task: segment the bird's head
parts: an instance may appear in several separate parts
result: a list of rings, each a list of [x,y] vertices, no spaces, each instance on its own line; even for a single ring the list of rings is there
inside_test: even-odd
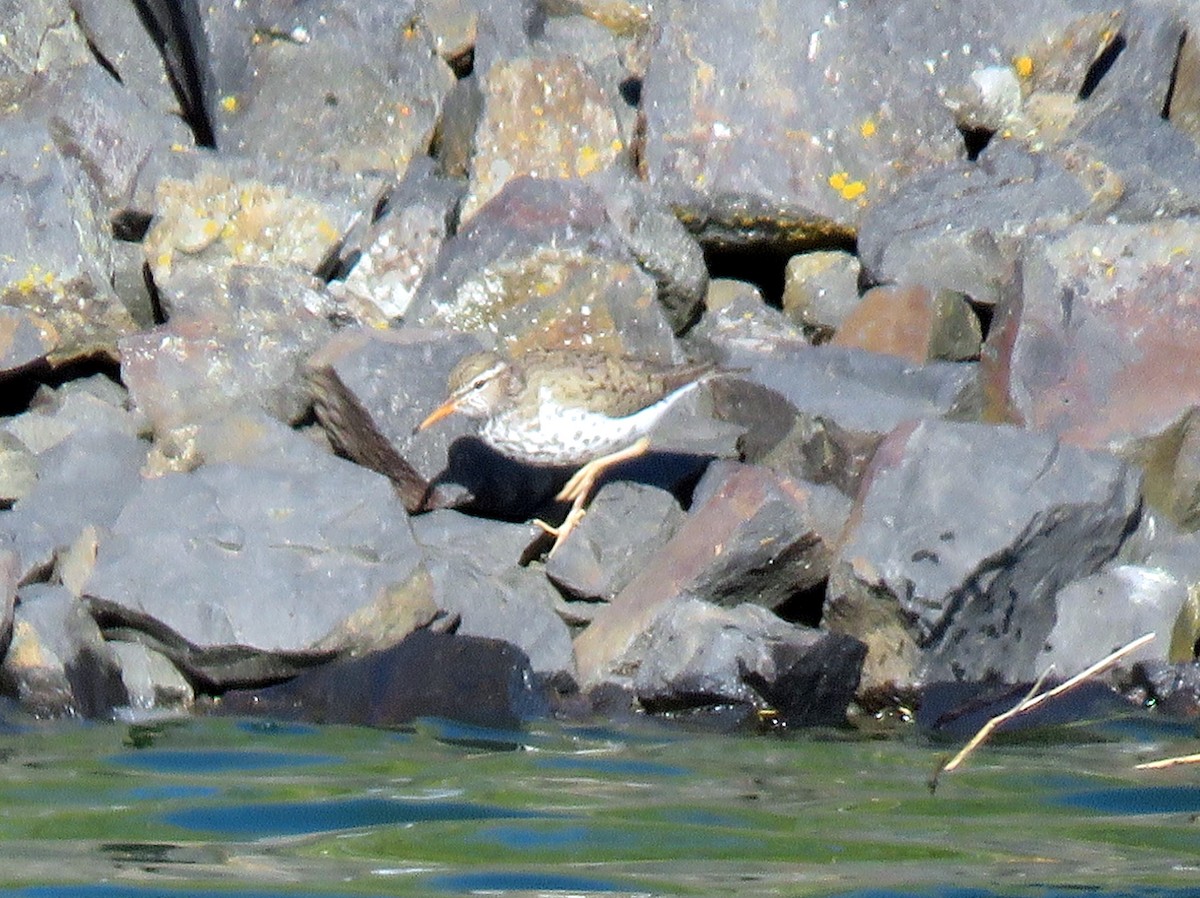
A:
[[[454,368],[448,378],[449,398],[418,424],[418,430],[423,430],[457,411],[470,418],[482,419],[490,416],[505,396],[511,393],[520,380],[520,373],[512,362],[493,352],[482,352],[464,358]]]

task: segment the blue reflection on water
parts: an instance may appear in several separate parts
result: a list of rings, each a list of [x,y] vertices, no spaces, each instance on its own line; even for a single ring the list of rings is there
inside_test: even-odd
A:
[[[1200,787],[1180,785],[1171,786],[1141,787],[1124,785],[1111,788],[1093,789],[1065,794],[1058,800],[1065,805],[1113,814],[1130,815],[1200,812]]]
[[[685,776],[691,773],[687,768],[648,761],[630,760],[604,756],[560,756],[539,758],[536,762],[537,767],[543,769],[580,770],[609,775],[653,777],[676,777]]]
[[[260,838],[270,836],[310,834],[362,827],[436,821],[457,821],[546,817],[550,815],[466,802],[406,801],[377,798],[351,798],[331,801],[274,803],[246,803],[215,807],[190,808],[165,815],[163,819],[169,824],[191,830],[236,837]]]
[[[557,891],[574,893],[593,892],[638,891],[630,886],[608,880],[542,873],[502,872],[496,871],[434,877],[427,881],[429,885],[450,892],[496,892],[507,891],[534,892]]]
[[[109,759],[109,763],[154,772],[192,775],[344,763],[344,759],[334,755],[239,750],[163,749],[147,749],[115,755]]]

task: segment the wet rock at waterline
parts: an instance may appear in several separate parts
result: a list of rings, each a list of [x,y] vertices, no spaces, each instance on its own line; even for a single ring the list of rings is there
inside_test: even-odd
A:
[[[235,690],[226,693],[217,708],[222,713],[300,720],[324,723],[395,727],[423,717],[445,718],[483,727],[510,730],[550,712],[549,694],[520,650],[505,641],[419,630],[392,647],[357,658],[342,660],[301,674],[289,683],[253,691]]]
[[[1072,581],[1095,573],[1114,555],[1137,522],[1140,506],[1138,473],[1110,455],[1081,450],[1044,435],[971,423],[924,421],[896,429],[879,447],[867,471],[848,528],[832,565],[824,618],[831,629],[864,637],[870,648],[864,680],[869,688],[947,680],[1033,681],[1040,672],[1036,662],[1057,619],[1058,593]]]

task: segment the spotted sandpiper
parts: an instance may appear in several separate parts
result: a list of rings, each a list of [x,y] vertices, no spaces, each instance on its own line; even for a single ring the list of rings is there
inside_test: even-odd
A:
[[[592,351],[563,349],[530,351],[513,360],[490,351],[467,356],[453,369],[448,380],[449,398],[418,425],[419,431],[456,412],[483,421],[479,434],[483,441],[504,455],[528,464],[548,466],[581,466],[557,495],[556,500],[572,502],[571,510],[559,528],[537,522],[555,538],[552,554],[581,519],[585,502],[599,476],[611,466],[649,451],[649,432],[675,402],[698,385],[721,371],[709,363],[671,365]]]

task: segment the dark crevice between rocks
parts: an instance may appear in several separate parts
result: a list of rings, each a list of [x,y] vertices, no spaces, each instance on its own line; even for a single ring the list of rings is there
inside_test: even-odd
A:
[[[156,285],[149,263],[144,263],[142,267],[143,280],[150,302],[154,323],[159,326],[167,321],[167,316],[161,300],[161,294]]]
[[[631,76],[620,82],[618,89],[621,97],[630,107],[635,108],[640,107],[641,101],[643,82],[639,77]]]
[[[119,72],[110,60],[106,57],[93,40],[84,22],[80,18],[76,10],[73,15],[77,29],[84,35],[87,48],[96,62],[118,83],[124,84]]]
[[[767,303],[776,308],[782,308],[782,302],[787,261],[795,254],[791,250],[772,247],[720,247],[706,246],[704,250],[705,262],[711,278],[728,278],[751,283],[758,287]]]
[[[979,322],[982,336],[981,342],[986,341],[990,332],[995,312],[995,307],[991,304],[978,302],[969,296],[966,296],[967,303]]]
[[[1089,98],[1112,67],[1125,48],[1127,43],[1123,35],[1118,33],[1093,62],[1086,75],[1079,91],[1078,98],[1083,101]]]
[[[471,46],[452,56],[444,57],[444,61],[448,64],[457,79],[462,80],[472,75],[474,71],[475,47]]]
[[[827,584],[824,581],[809,588],[796,592],[781,605],[773,609],[774,613],[785,621],[807,627],[818,627],[821,622]]]
[[[1170,121],[1171,106],[1176,88],[1179,71],[1184,50],[1188,37],[1188,33],[1185,29],[1179,38],[1166,93],[1160,114],[1162,119]]]
[[[958,130],[962,137],[969,161],[976,161],[994,137],[995,131],[987,128],[958,126]]]
[[[200,55],[190,35],[202,33],[198,21],[190,28],[187,19],[189,4],[148,0],[134,0],[134,8],[145,29],[159,50],[186,123],[192,131],[198,146],[216,148],[215,135],[204,101],[203,77],[199,64]]]
[[[133,210],[123,210],[114,214],[111,220],[112,235],[115,240],[123,242],[136,243],[141,243],[149,229],[152,219],[151,215]]]
[[[120,365],[116,360],[103,356],[97,355],[55,366],[43,361],[29,366],[16,375],[5,379],[0,390],[0,417],[7,417],[27,411],[41,386],[56,389],[71,381],[101,374],[118,384],[120,383]]]

